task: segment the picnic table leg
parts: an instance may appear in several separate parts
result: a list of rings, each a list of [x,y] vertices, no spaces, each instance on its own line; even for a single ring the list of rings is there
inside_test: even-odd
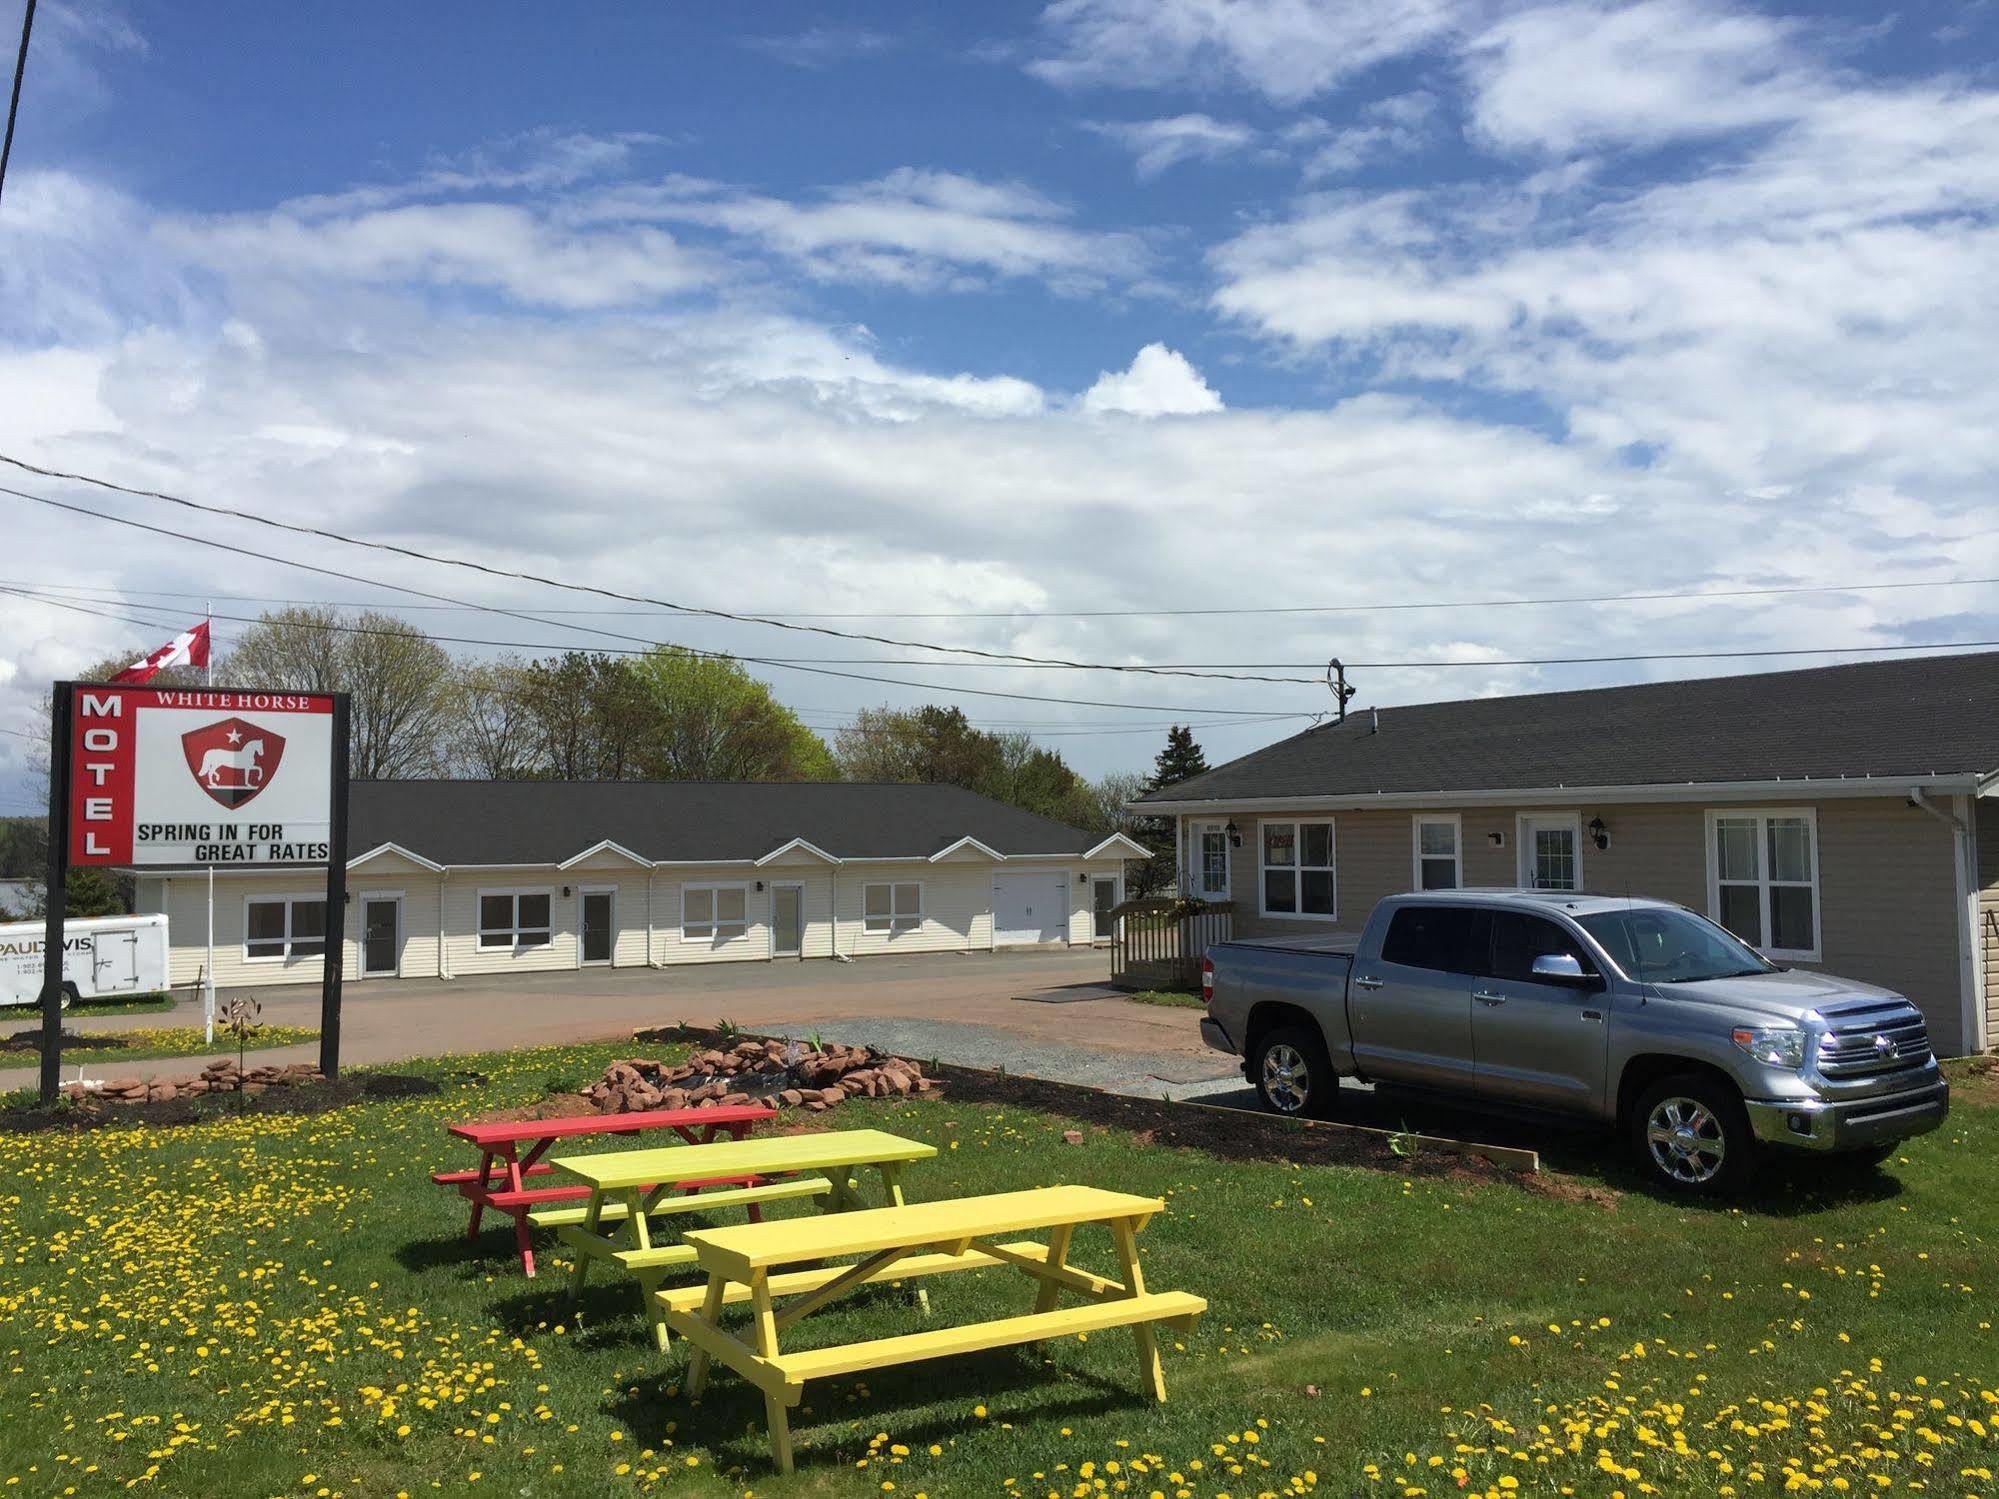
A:
[[[759,1356],[774,1359],[779,1353],[774,1313],[766,1273],[760,1269],[753,1272],[751,1298],[755,1318],[756,1346]],[[781,1392],[766,1390],[764,1398],[773,1460],[781,1474],[789,1475],[794,1471],[793,1456],[786,1403]]]
[[[654,1269],[634,1271],[639,1284],[643,1307],[658,1350],[663,1354],[669,1350],[669,1331],[665,1318],[665,1311],[657,1298],[664,1279],[663,1271]]]
[[[1134,1227],[1129,1219],[1119,1219],[1110,1224],[1128,1295],[1136,1297],[1145,1294],[1143,1273],[1139,1258]],[[1154,1399],[1163,1403],[1166,1399],[1163,1371],[1152,1324],[1140,1322],[1132,1328],[1137,1349],[1142,1377]]]
[[[701,1343],[695,1343],[693,1348],[686,1377],[686,1393],[691,1400],[698,1400],[704,1391],[711,1357]],[[719,1272],[711,1273],[701,1313],[702,1322],[711,1329],[718,1327],[727,1284],[726,1276]]]
[[[516,1243],[526,1278],[533,1278],[535,1274],[534,1260],[526,1206],[520,1205],[509,1210],[514,1220]],[[525,1190],[520,1163],[510,1149],[507,1161],[507,1185],[509,1190],[517,1193]]]
[[[490,1150],[483,1150],[481,1156],[479,1172],[474,1191],[469,1194],[471,1205],[470,1220],[466,1237],[475,1240],[480,1229],[484,1206],[483,1195],[497,1185],[493,1178],[497,1152]]]
[[[1058,1270],[1066,1266],[1068,1252],[1074,1229],[1073,1225],[1061,1224],[1051,1231],[1048,1254],[1045,1263],[1048,1267]],[[1034,1310],[1037,1314],[1053,1311],[1056,1307],[1060,1286],[1056,1279],[1045,1278],[1040,1281]]]
[[[897,1207],[907,1206],[902,1186],[903,1162],[884,1162],[879,1165],[884,1184],[885,1195],[890,1203]],[[919,1286],[915,1292],[915,1300],[926,1316],[930,1312],[927,1290]]]
[[[589,1264],[594,1255],[579,1248],[573,1270],[569,1299],[572,1308],[579,1304]],[[593,1187],[582,1227],[586,1233],[594,1235],[598,1232],[603,1200],[602,1187]]]

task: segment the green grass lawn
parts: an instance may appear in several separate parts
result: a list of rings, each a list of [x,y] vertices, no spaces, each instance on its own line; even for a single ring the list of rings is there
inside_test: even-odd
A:
[[[21,1494],[388,1495],[407,1493],[786,1495],[1327,1495],[1900,1493],[1992,1496],[1999,1400],[1998,1106],[1990,1079],[1887,1174],[1792,1173],[1744,1208],[1688,1209],[1621,1188],[1630,1178],[1608,1161],[1584,1194],[1454,1177],[1419,1159],[1410,1174],[1233,1162],[1092,1128],[1070,1146],[1060,1116],[947,1102],[860,1101],[833,1116],[937,1142],[940,1156],[911,1170],[911,1195],[933,1198],[1073,1180],[1162,1195],[1169,1207],[1141,1237],[1150,1285],[1205,1294],[1212,1307],[1192,1336],[1166,1338],[1167,1406],[1143,1403],[1129,1334],[1105,1334],[812,1386],[795,1420],[800,1472],[780,1480],[767,1467],[760,1400],[725,1369],[698,1406],[678,1389],[685,1349],[654,1351],[627,1286],[595,1283],[578,1316],[565,1305],[558,1257],[532,1283],[521,1278],[502,1230],[465,1242],[463,1205],[425,1173],[471,1159],[446,1143],[443,1124],[508,1108],[588,1072],[629,1047],[538,1051],[436,1064],[444,1093],[311,1115],[227,1117],[185,1128],[0,1136],[0,1483]],[[807,1319],[799,1346],[922,1326],[905,1293],[881,1288]],[[935,1317],[970,1318],[1025,1310],[1026,1279],[998,1270],[928,1281]],[[1078,1239],[1079,1262],[1108,1266],[1108,1245]],[[447,1080],[468,1064],[490,1078],[483,1086]]]
[[[1178,990],[1142,990],[1129,993],[1124,997],[1131,1002],[1166,1007],[1201,1009],[1206,1006],[1198,993]]]
[[[104,1033],[122,1045],[64,1045],[60,1057],[65,1068],[79,1063],[100,1068],[131,1062],[187,1057],[209,1058],[236,1052],[236,1039],[218,1027],[214,1042],[205,1042],[202,1026],[136,1028]],[[270,1025],[263,1028],[251,1043],[250,1050],[261,1050],[303,1043],[317,1039],[316,1029]],[[0,1051],[0,1066],[30,1066],[38,1064],[39,1052],[34,1049]],[[35,1024],[9,1033],[9,1037],[30,1033],[40,1036],[42,1027]],[[72,1024],[77,1017],[73,1010],[65,1019]]]

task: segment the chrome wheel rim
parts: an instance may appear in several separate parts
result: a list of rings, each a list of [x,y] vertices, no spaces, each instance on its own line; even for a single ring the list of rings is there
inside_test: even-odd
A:
[[[1694,1098],[1672,1097],[1659,1102],[1647,1120],[1647,1143],[1656,1166],[1668,1177],[1679,1184],[1698,1185],[1711,1181],[1722,1169],[1727,1149],[1721,1124],[1711,1110]]]
[[[1309,1093],[1310,1075],[1304,1058],[1295,1047],[1280,1043],[1265,1051],[1262,1072],[1263,1093],[1279,1112],[1294,1113],[1302,1109]]]

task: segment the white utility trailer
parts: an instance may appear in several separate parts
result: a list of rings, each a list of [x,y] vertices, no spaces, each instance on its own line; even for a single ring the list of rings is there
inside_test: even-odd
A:
[[[160,994],[168,991],[168,917],[162,914],[71,919],[66,923],[63,965],[65,1002]],[[43,976],[45,924],[39,920],[0,924],[0,1008],[38,1004]]]

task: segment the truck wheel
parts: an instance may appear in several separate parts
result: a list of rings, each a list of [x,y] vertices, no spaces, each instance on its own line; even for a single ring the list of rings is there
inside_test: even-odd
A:
[[[1755,1168],[1756,1143],[1739,1095],[1728,1082],[1696,1072],[1667,1077],[1649,1087],[1638,1099],[1630,1120],[1634,1152],[1655,1179],[1680,1195],[1710,1197],[1726,1195],[1746,1183]]]
[[[1282,1025],[1264,1031],[1254,1045],[1250,1071],[1263,1107],[1274,1113],[1294,1117],[1326,1117],[1329,1113],[1339,1084],[1320,1036],[1304,1026]]]
[[[66,1010],[81,997],[75,982],[66,981],[62,984],[61,995],[61,1008]]]

